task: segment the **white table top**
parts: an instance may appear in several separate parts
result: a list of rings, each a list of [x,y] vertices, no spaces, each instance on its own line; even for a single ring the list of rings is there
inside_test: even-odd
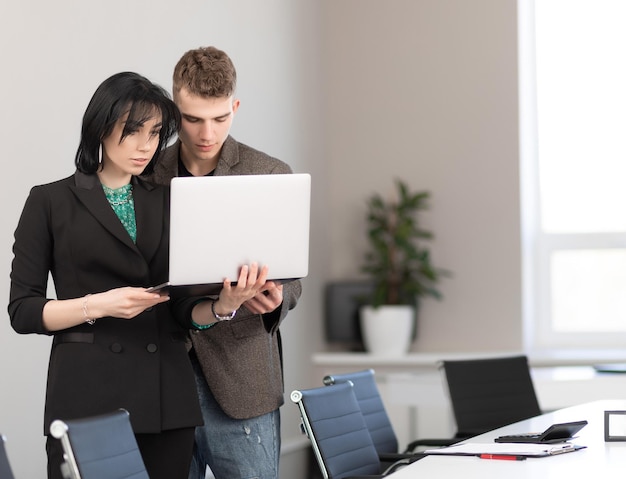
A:
[[[559,410],[526,420],[475,437],[465,442],[491,443],[495,437],[506,434],[542,431],[552,424],[582,420],[588,420],[588,425],[583,428],[572,443],[588,447],[579,451],[544,458],[532,458],[522,461],[496,460],[487,460],[476,457],[443,456],[429,456],[401,469],[389,476],[394,479],[423,478],[450,478],[477,479],[502,478],[511,479],[526,478],[557,479],[587,477],[588,479],[622,477],[626,474],[626,442],[604,442],[604,410],[626,410],[626,400],[608,400],[593,402]]]

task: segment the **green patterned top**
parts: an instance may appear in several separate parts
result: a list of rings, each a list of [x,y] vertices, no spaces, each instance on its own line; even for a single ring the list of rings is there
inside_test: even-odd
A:
[[[136,243],[137,232],[134,205],[132,190],[132,184],[129,184],[117,189],[113,189],[109,188],[103,184],[102,186],[106,197],[114,211],[120,220],[122,224],[134,242]]]

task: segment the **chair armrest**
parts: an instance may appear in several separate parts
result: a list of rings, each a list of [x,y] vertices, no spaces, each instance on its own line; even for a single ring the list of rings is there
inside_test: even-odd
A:
[[[424,456],[423,454],[411,452],[404,452],[402,453],[385,453],[379,454],[379,458],[381,462],[385,462],[385,463],[398,461],[402,459],[411,459],[422,458],[420,456]]]
[[[446,447],[454,444],[459,442],[463,440],[463,438],[454,437],[456,438],[431,438],[421,439],[415,440],[409,443],[406,448],[403,452],[405,454],[412,453],[416,448],[421,446],[442,447]]]

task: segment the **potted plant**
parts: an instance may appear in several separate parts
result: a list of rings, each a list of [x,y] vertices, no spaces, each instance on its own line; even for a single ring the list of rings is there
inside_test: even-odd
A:
[[[367,220],[368,236],[370,248],[365,255],[362,271],[370,276],[373,283],[373,292],[361,309],[361,327],[367,351],[377,354],[401,354],[409,350],[415,325],[416,309],[419,300],[424,297],[442,298],[436,286],[441,277],[447,275],[447,271],[437,268],[432,264],[430,252],[425,243],[433,238],[433,233],[420,227],[417,216],[419,212],[428,209],[429,192],[411,192],[403,180],[396,180],[396,197],[387,201],[377,193],[367,200]],[[396,320],[388,316],[399,316],[400,325],[392,326],[390,322]],[[389,343],[390,339],[401,340],[401,344],[396,346]],[[373,340],[380,340],[382,344],[375,344]],[[383,340],[388,336],[392,337],[388,340]]]

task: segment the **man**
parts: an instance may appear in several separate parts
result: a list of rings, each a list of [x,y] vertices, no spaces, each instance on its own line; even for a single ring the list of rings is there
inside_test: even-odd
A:
[[[193,305],[193,315],[212,314],[219,320],[215,327],[191,332],[192,349],[190,355],[195,372],[205,426],[196,428],[196,443],[190,479],[204,478],[207,464],[217,479],[256,478],[277,479],[280,450],[280,421],[279,408],[283,403],[282,355],[279,326],[289,310],[295,307],[301,293],[300,280],[283,284],[266,283],[266,290],[245,302],[232,319],[230,311],[210,311],[206,302]],[[178,141],[167,149],[152,178],[156,183],[167,184],[176,176],[271,174],[284,174],[293,172],[287,164],[238,142],[228,134],[240,102],[235,96],[236,73],[233,63],[225,53],[213,47],[195,49],[185,53],[176,66],[173,78],[173,97],[181,113],[182,123]],[[228,205],[198,205],[198,221],[211,221],[211,208],[224,208]],[[216,234],[221,234],[220,225],[215,224]]]

